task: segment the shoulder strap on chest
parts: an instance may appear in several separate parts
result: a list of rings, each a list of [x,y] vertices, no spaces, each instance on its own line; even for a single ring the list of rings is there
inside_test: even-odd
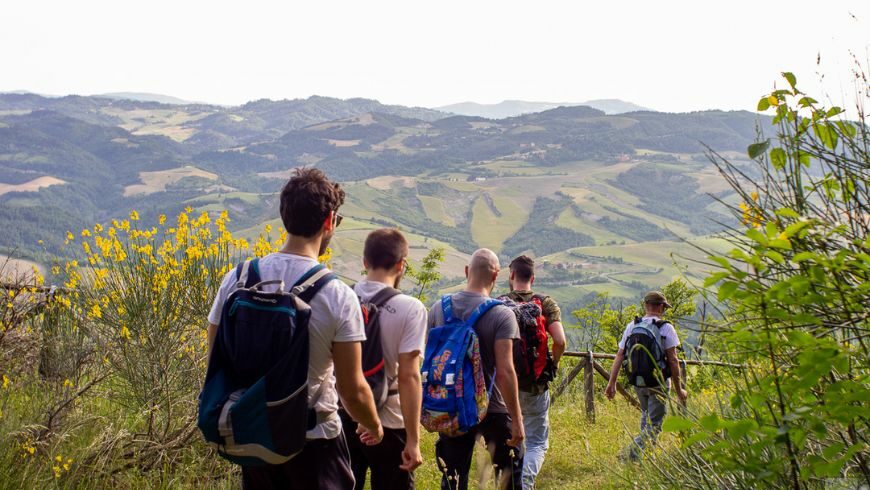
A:
[[[306,303],[310,303],[311,299],[318,293],[320,289],[332,280],[336,280],[337,276],[324,266],[322,264],[318,264],[305,273],[290,291]]]

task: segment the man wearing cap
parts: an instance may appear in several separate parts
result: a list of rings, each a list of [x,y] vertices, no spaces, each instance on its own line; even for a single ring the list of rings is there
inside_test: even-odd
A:
[[[688,395],[686,391],[680,384],[680,371],[676,351],[680,343],[673,325],[662,320],[665,309],[671,306],[660,291],[651,291],[644,296],[645,315],[641,318],[636,319],[628,324],[618,345],[618,351],[611,370],[609,381],[605,393],[609,400],[615,396],[617,378],[625,356],[626,343],[632,331],[637,324],[643,322],[654,323],[658,328],[660,343],[670,373],[665,372],[665,376],[670,375],[671,383],[680,400],[684,402]],[[668,382],[666,378],[663,384],[654,387],[636,386],[635,390],[641,406],[641,432],[633,441],[628,450],[628,459],[637,460],[647,443],[654,443],[660,431],[666,411],[666,401],[668,394]]]

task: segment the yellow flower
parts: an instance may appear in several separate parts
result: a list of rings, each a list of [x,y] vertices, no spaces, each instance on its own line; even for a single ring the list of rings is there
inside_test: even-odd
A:
[[[83,229],[81,233],[82,238],[86,237],[90,237],[91,235],[91,233],[89,229]]]
[[[103,227],[102,225],[98,223],[99,224],[95,224],[94,228],[94,232],[96,233],[100,233],[103,231]]]
[[[11,383],[10,379],[4,374],[2,377],[2,388],[6,390]]]
[[[75,237],[74,236],[70,231],[68,231],[66,237],[67,241],[73,241]]]
[[[120,335],[122,338],[129,341],[131,338],[131,333],[129,330],[126,325],[124,325],[121,330]]]
[[[69,379],[65,379],[63,385],[64,388],[69,387],[73,387],[74,385]],[[58,461],[61,461],[61,459],[58,459]],[[59,456],[58,458],[60,458]]]
[[[162,214],[160,216],[159,214],[158,222],[160,225],[164,225],[166,221],[166,215]]]
[[[132,210],[129,216],[131,221],[138,221],[139,219],[139,215],[137,211],[136,210]]]
[[[272,228],[271,224],[266,224],[264,228],[265,233],[269,234],[270,233],[272,232]]]
[[[90,310],[88,314],[88,317],[93,319],[94,318],[101,318],[102,316],[102,311],[100,307],[100,305],[95,303]]]
[[[755,202],[757,202],[759,196],[757,191],[752,191],[750,195],[751,199]]]

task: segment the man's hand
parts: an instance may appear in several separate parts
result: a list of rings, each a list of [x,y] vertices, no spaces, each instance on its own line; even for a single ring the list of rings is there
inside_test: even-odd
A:
[[[359,436],[362,443],[368,446],[373,446],[379,444],[382,440],[384,435],[383,428],[379,423],[376,429],[371,429],[365,428],[362,424],[358,424],[356,432]]]
[[[421,465],[423,461],[419,446],[419,444],[407,443],[402,453],[402,463],[399,467],[403,470],[408,472],[412,472]]]
[[[613,399],[616,393],[616,387],[615,383],[608,383],[608,384],[605,390],[605,394],[608,399],[611,400]]]
[[[677,390],[677,394],[681,402],[684,403],[686,402],[688,395],[688,391],[682,388],[678,388]]]
[[[523,423],[521,419],[512,419],[511,435],[511,439],[507,440],[507,445],[516,448],[521,448],[525,436]]]

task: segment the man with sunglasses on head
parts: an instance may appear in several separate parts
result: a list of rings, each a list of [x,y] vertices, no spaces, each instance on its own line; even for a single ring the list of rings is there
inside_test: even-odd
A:
[[[356,434],[368,444],[378,444],[384,435],[370,388],[361,369],[361,343],[366,339],[359,301],[352,289],[340,281],[334,280],[325,284],[310,301],[311,314],[308,324],[309,346],[308,385],[308,405],[316,414],[316,423],[306,434],[306,442],[302,451],[284,464],[242,467],[243,489],[349,489],[355,486],[349,454],[338,411],[339,398],[350,417],[358,423]],[[318,263],[318,257],[324,254],[342,217],[337,211],[344,201],[345,194],[339,185],[328,180],[322,171],[312,168],[301,168],[285,185],[280,196],[280,214],[288,236],[281,250],[259,259],[259,274],[262,281],[280,280],[287,284],[294,284]],[[229,295],[236,286],[236,271],[232,270],[225,276],[209,316],[208,340],[210,351],[220,325],[221,311]]]
[[[372,335],[369,341],[379,336],[383,365],[383,377],[387,392],[378,411],[384,428],[384,439],[379,445],[367,445],[348,436],[348,443],[351,455],[351,464],[356,480],[356,489],[360,490],[365,487],[366,472],[371,471],[370,489],[375,490],[401,490],[414,488],[413,471],[423,462],[419,446],[422,391],[420,372],[420,360],[425,347],[427,327],[427,309],[418,299],[401,293],[398,289],[406,268],[409,251],[408,242],[399,230],[385,228],[370,232],[364,244],[363,259],[366,275],[354,288],[362,303],[375,305],[376,310],[367,310],[369,327],[378,329],[378,335]],[[342,412],[345,433],[353,434],[357,424]]]

